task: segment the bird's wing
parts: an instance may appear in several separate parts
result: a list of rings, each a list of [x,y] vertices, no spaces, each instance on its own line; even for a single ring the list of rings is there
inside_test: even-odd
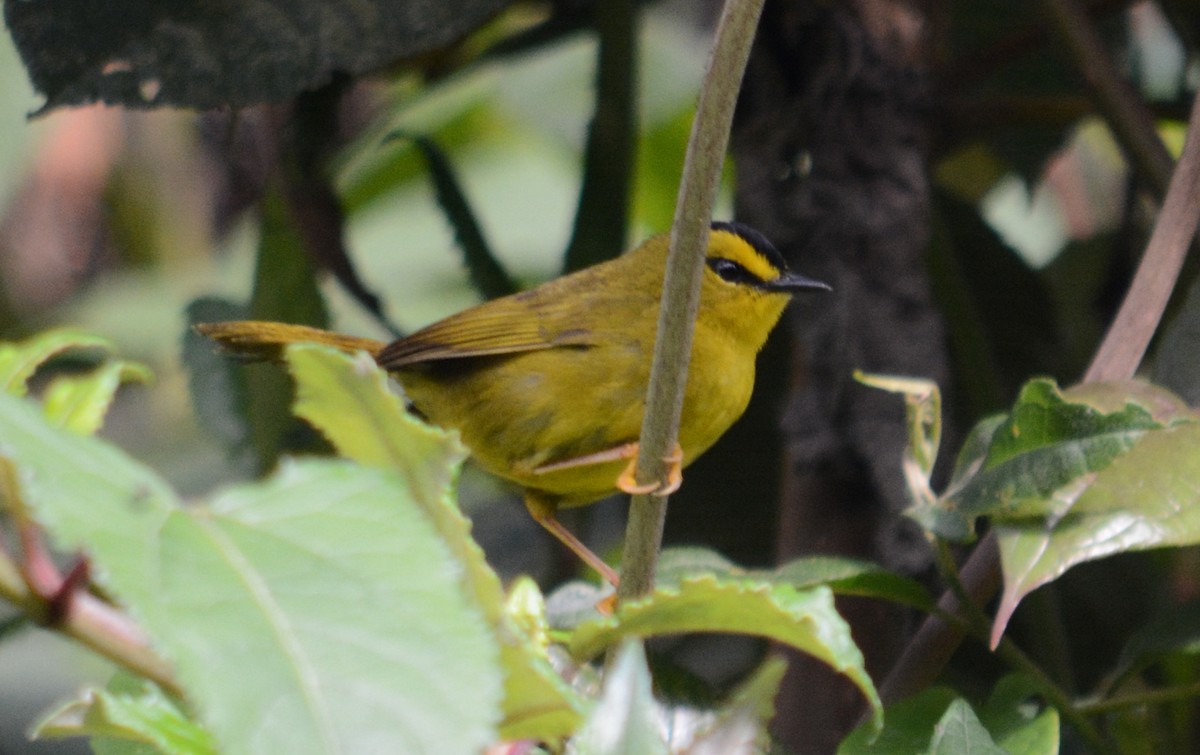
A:
[[[387,346],[377,355],[377,363],[389,370],[438,360],[517,353],[567,346],[577,347],[593,345],[595,341],[589,329],[568,326],[575,318],[560,305],[518,295],[495,300],[450,316]]]

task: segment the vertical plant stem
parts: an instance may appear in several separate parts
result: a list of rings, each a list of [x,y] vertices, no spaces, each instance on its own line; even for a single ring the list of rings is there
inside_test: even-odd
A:
[[[878,688],[885,706],[901,701],[924,689],[934,682],[961,642],[966,633],[963,625],[948,621],[936,613],[927,617]],[[945,591],[938,602],[939,613],[963,617],[968,614],[968,609],[959,596],[964,594],[978,604],[986,603],[1000,587],[1001,577],[998,551],[994,535],[989,533],[975,548],[959,575],[959,584]]]
[[[734,108],[762,8],[762,0],[727,0],[718,23],[688,146],[672,232],[645,413],[641,433],[636,475],[639,482],[662,480],[667,472],[666,458],[676,444],[699,294],[708,228],[728,142]],[[618,596],[621,601],[643,595],[651,591],[666,512],[667,498],[640,494],[631,501]]]
[[[1185,144],[1149,241],[1129,290],[1116,317],[1111,325],[1084,378],[1085,382],[1125,379],[1133,376],[1161,320],[1200,221],[1200,95],[1193,100]]]
[[[1157,134],[1153,117],[1133,87],[1119,69],[1106,49],[1095,23],[1079,0],[1045,0],[1044,5],[1051,21],[1052,28],[1084,79],[1098,108],[1128,157],[1133,168],[1149,183],[1157,197],[1165,196],[1172,173],[1173,160]]]

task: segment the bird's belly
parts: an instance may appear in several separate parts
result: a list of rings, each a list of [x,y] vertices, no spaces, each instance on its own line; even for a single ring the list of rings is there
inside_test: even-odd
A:
[[[431,423],[458,431],[478,464],[486,470],[517,485],[553,496],[560,506],[583,505],[615,492],[615,481],[630,461],[626,458],[541,471],[540,467],[607,451],[636,441],[641,429],[649,367],[642,359],[617,349],[642,352],[638,344],[580,349],[569,355],[544,351],[474,360],[474,365],[445,362],[401,373],[400,380],[411,402]],[[753,383],[753,355],[749,360],[729,359],[715,370],[709,365],[693,365],[687,385],[679,436],[685,466],[710,447],[744,411]]]
[[[606,354],[598,349],[577,349],[569,353],[544,351],[475,360],[474,369],[448,363],[402,373],[399,378],[412,404],[433,424],[457,430],[478,464],[489,472],[527,488],[541,490],[567,502],[589,503],[611,492],[624,463],[620,461],[577,466],[541,474],[535,470],[546,464],[589,455],[636,440],[641,425],[646,379],[636,361],[622,355]]]

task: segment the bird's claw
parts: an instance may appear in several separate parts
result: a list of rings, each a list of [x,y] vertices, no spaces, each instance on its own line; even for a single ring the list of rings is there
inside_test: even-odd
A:
[[[683,450],[677,442],[673,449],[663,460],[668,465],[666,479],[639,484],[636,479],[637,458],[635,454],[621,474],[617,477],[616,487],[623,492],[633,495],[643,495],[647,494],[663,497],[671,495],[681,487],[682,481]]]

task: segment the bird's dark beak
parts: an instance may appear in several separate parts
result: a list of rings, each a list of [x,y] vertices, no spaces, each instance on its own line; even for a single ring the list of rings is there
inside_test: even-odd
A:
[[[824,283],[789,271],[784,273],[772,280],[761,283],[758,287],[762,290],[770,292],[795,293],[808,290],[832,291],[831,287]]]

